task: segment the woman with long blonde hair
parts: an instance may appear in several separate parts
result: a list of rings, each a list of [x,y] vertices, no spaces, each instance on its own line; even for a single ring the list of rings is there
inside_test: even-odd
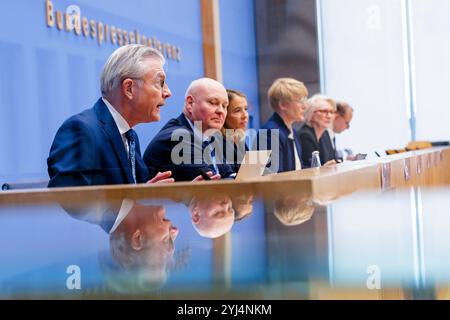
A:
[[[227,91],[229,102],[227,109],[227,114],[222,132],[224,139],[224,151],[223,156],[227,163],[236,171],[237,173],[245,153],[249,148],[245,141],[246,131],[249,119],[247,98],[245,94],[240,91],[231,89],[227,89]],[[233,152],[232,154],[228,154],[227,150]]]

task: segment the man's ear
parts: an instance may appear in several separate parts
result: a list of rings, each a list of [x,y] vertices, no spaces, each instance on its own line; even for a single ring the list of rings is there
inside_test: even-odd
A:
[[[131,238],[131,246],[134,250],[138,251],[142,249],[143,245],[143,238],[140,229],[137,229],[133,234]]]
[[[185,102],[186,108],[185,108],[188,114],[191,115],[193,110],[193,106],[194,100],[192,96],[190,95],[188,95],[185,100]]]
[[[192,221],[194,224],[198,224],[200,220],[200,216],[199,211],[197,206],[196,206],[192,209],[191,213]]]
[[[128,99],[132,100],[133,98],[134,89],[133,86],[134,81],[132,79],[126,78],[128,79],[123,80],[122,85],[122,91],[123,95],[127,97]]]

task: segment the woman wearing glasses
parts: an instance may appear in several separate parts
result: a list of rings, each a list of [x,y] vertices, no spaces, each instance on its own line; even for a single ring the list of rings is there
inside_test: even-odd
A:
[[[334,100],[322,95],[313,95],[307,102],[307,109],[305,113],[305,125],[300,129],[299,134],[300,140],[303,150],[302,156],[305,166],[310,167],[311,165],[312,152],[319,151],[320,159],[322,165],[331,165],[336,163],[335,152],[327,129],[331,127],[336,113],[336,104]]]

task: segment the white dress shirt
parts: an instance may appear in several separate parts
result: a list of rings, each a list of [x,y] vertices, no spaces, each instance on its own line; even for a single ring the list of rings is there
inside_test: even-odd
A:
[[[104,98],[102,98],[103,102],[105,103],[113,118],[115,122],[120,134],[126,150],[128,155],[129,151],[129,147],[127,139],[125,135],[125,133],[131,129],[131,128],[128,123],[118,111],[113,107],[109,101]]]
[[[110,234],[114,232],[120,224],[126,217],[133,207],[135,202],[133,200],[125,198],[122,203],[120,210],[114,224],[109,233]]]
[[[288,134],[288,139],[292,140],[294,148],[295,166],[295,170],[301,170],[301,162],[298,156],[298,154],[295,141],[293,134],[293,133],[292,129],[289,135]]]

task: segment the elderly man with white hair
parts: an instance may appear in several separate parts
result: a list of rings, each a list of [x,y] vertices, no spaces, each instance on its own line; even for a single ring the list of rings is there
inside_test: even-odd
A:
[[[155,182],[172,182],[171,172],[165,172],[159,173],[151,180],[147,169],[141,157],[138,137],[132,128],[138,124],[160,120],[160,108],[165,104],[165,100],[170,97],[171,93],[165,81],[166,77],[163,67],[165,60],[159,51],[146,46],[133,44],[124,46],[116,50],[108,59],[103,69],[101,77],[101,90],[102,96],[93,107],[69,118],[59,129],[54,139],[47,162],[50,179],[49,187],[83,186]]]
[[[305,125],[300,129],[299,134],[300,140],[303,150],[302,157],[306,166],[311,166],[312,154],[315,151],[319,151],[320,160],[322,165],[332,165],[336,163],[335,152],[327,129],[332,127],[336,112],[336,103],[331,98],[321,95],[315,95],[306,101],[307,107],[305,114]]]

